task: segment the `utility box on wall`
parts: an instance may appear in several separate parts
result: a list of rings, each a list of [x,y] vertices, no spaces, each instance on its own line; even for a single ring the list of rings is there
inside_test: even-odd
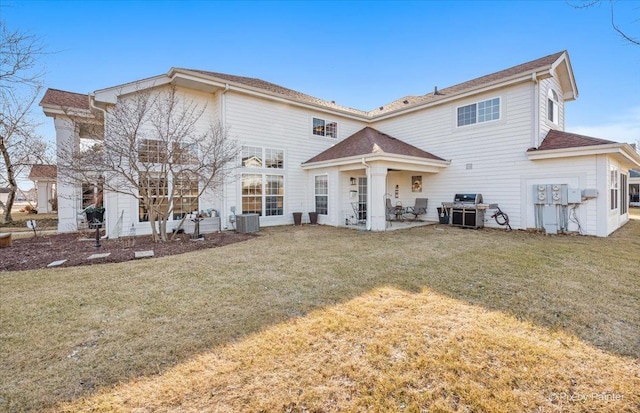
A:
[[[568,188],[568,203],[571,204],[578,204],[582,202],[582,198],[581,191],[579,188]]]
[[[575,210],[582,201],[584,197],[583,191],[578,188],[569,188],[568,184],[536,184],[532,187],[535,218],[535,226],[539,229],[544,229],[547,234],[554,234],[568,231],[569,225],[569,208]]]

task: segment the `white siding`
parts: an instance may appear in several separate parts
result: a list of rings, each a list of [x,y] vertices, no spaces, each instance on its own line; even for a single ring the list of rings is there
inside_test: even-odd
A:
[[[281,225],[293,222],[292,212],[300,212],[306,213],[314,210],[313,196],[314,192],[312,175],[319,172],[304,172],[301,167],[302,163],[361,129],[365,126],[364,122],[360,122],[338,116],[331,116],[285,104],[247,96],[229,91],[226,95],[226,123],[232,137],[236,138],[241,145],[280,149],[284,150],[285,158],[285,166],[283,172],[285,176],[285,196],[284,215],[280,217],[261,217],[261,225]],[[313,116],[338,122],[338,139],[312,135],[312,122]],[[227,207],[235,206],[238,212],[241,208],[241,187],[239,175],[243,170],[238,169],[238,179],[226,185]],[[340,222],[336,215],[331,214],[327,219],[334,226]],[[255,172],[279,173],[277,169],[259,170]],[[337,177],[332,177],[329,182],[331,187],[336,187]],[[253,170],[244,170],[250,174]]]
[[[556,76],[546,79],[540,82],[539,91],[539,110],[540,116],[539,141],[540,144],[550,129],[565,131],[564,112],[564,100],[563,95],[564,93]],[[559,113],[557,122],[552,122],[548,120],[548,93],[550,88],[556,91],[558,95]]]
[[[105,191],[105,202],[107,225],[107,235],[112,238],[129,235],[134,228],[136,235],[151,234],[151,228],[149,222],[138,222],[138,198],[132,195]],[[208,130],[211,125],[220,121],[220,97],[209,93],[182,88],[178,88],[177,92],[184,102],[193,102],[203,113],[196,125],[196,133],[202,133]],[[205,210],[213,208],[217,210],[221,210],[220,197],[215,197],[210,190],[206,195],[200,198],[199,210]],[[168,231],[177,226],[180,221],[168,221]],[[168,90],[168,86],[154,89],[153,93],[160,93]],[[134,99],[133,94],[120,99]]]
[[[606,223],[606,233],[597,235],[606,236],[610,234],[629,221],[629,214],[627,213],[620,215],[621,208],[620,210],[622,200],[620,198],[621,192],[621,183],[620,174],[624,174],[628,175],[628,169],[624,167],[612,157],[608,156],[604,162],[606,165],[606,179],[603,179],[603,187],[600,194],[605,201],[604,210],[602,215],[606,217],[602,220]],[[615,168],[618,174],[618,208],[614,209],[611,209],[611,179],[610,174],[611,168]]]
[[[485,203],[497,203],[503,211],[509,215],[511,227],[521,229],[535,227],[531,186],[535,183],[565,183],[581,189],[598,187],[596,157],[592,156],[542,161],[530,161],[525,154],[531,143],[535,105],[533,100],[534,83],[524,83],[450,104],[375,123],[373,127],[392,136],[451,161],[450,166],[437,174],[423,174],[423,193],[418,195],[429,199],[428,220],[437,220],[437,207],[443,202],[451,202],[455,193],[482,193]],[[501,119],[457,128],[456,108],[461,106],[495,97],[501,97]],[[398,199],[403,205],[410,204],[417,194],[410,193],[409,187],[411,172],[391,172],[388,176],[387,192],[392,194],[397,183],[403,188]],[[594,236],[598,232],[596,227],[598,207],[596,201],[589,201],[579,206],[577,213],[583,232]],[[545,111],[540,115],[541,129],[545,135],[550,123],[546,118],[546,95],[548,86],[560,87],[553,78],[543,82],[540,92],[544,97],[540,109]],[[488,212],[485,217],[485,225],[498,227]],[[560,124],[563,124],[563,104],[560,108]],[[577,223],[571,223],[569,230],[577,230]],[[561,98],[562,92],[556,89]]]
[[[533,184],[567,184],[573,188],[596,188],[601,196],[578,206],[576,217],[584,234],[606,236],[629,219],[609,209],[609,169],[613,164],[622,172],[626,171],[611,156],[601,155],[529,161],[526,150],[533,146],[538,146],[551,128],[564,130],[564,95],[556,74],[552,72],[552,76],[537,83],[526,81],[452,102],[374,122],[357,121],[339,114],[329,115],[321,111],[240,93],[232,90],[213,94],[180,88],[180,93],[206,109],[196,128],[202,132],[213,122],[221,121],[231,137],[241,145],[283,150],[284,154],[284,169],[240,168],[219,188],[207,192],[200,200],[200,209],[215,209],[220,212],[223,229],[228,226],[231,207],[235,207],[237,214],[242,212],[242,191],[240,175],[244,173],[284,174],[284,211],[282,216],[261,217],[261,226],[292,224],[292,212],[303,212],[306,221],[308,212],[315,209],[314,176],[327,174],[329,189],[329,215],[319,217],[319,224],[344,225],[345,219],[354,215],[351,204],[358,201],[349,194],[358,188],[350,185],[350,179],[365,176],[365,169],[330,168],[306,171],[301,168],[302,163],[368,126],[450,161],[450,165],[438,173],[403,171],[388,171],[384,184],[376,187],[374,202],[380,202],[383,191],[390,195],[393,203],[400,202],[405,206],[412,205],[416,197],[429,198],[427,220],[438,221],[436,209],[443,202],[451,202],[455,193],[482,193],[486,203],[497,203],[510,218],[513,229],[534,227]],[[133,223],[137,234],[149,233],[149,223],[138,223],[138,202],[136,197],[107,193],[109,231],[115,233],[117,220],[122,217],[121,234],[127,235]],[[461,127],[457,127],[457,107],[500,97],[500,119]],[[60,228],[70,225],[76,216],[61,209],[67,207],[77,209],[74,190],[59,184],[59,193],[70,198],[68,202],[61,199]],[[338,123],[338,138],[330,138],[312,135],[312,121],[314,117]],[[547,99],[549,87],[558,93],[558,121],[550,122],[547,115]],[[59,143],[72,138],[74,133],[55,120]],[[411,193],[411,178],[422,175],[422,193]],[[377,176],[384,177],[386,169],[393,166],[380,164]],[[487,212],[485,225],[498,227]],[[568,229],[576,230],[579,224],[573,221]],[[398,198],[394,198],[396,184],[399,188]]]
[[[423,190],[421,197],[429,198],[429,208],[427,219],[437,221],[437,208],[442,202],[451,202],[455,193],[483,193],[485,202],[498,204],[510,216],[513,227],[522,228],[520,208],[520,176],[533,166],[525,156],[531,140],[532,83],[525,83],[460,101],[377,123],[373,127],[392,136],[451,161],[450,166],[438,174],[423,174]],[[496,97],[501,97],[501,118],[497,120],[457,128],[456,107]],[[409,185],[411,172],[401,178],[405,185]],[[412,200],[414,194],[408,194]],[[496,225],[490,221],[487,225]],[[394,179],[391,173],[389,179]]]

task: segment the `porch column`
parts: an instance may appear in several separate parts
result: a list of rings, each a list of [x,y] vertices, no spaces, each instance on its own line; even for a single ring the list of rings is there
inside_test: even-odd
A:
[[[368,181],[369,190],[368,209],[369,213],[370,227],[372,231],[386,231],[386,214],[384,202],[384,199],[386,191],[386,185],[387,167],[384,165],[372,163],[369,169],[369,183]]]
[[[79,195],[74,185],[59,172],[57,181],[58,183],[58,232],[73,232],[77,231],[77,208],[79,201]],[[58,152],[58,157],[62,156],[64,150],[73,150],[76,145],[76,141],[74,124],[70,119],[56,117],[54,121],[56,133],[56,144]]]

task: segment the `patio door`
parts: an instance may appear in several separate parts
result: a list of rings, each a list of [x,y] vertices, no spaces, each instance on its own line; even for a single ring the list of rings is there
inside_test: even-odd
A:
[[[358,180],[358,221],[365,221],[367,218],[367,177],[359,177]]]

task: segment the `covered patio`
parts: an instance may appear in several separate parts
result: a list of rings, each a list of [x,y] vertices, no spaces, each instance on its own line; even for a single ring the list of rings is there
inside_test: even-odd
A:
[[[369,127],[368,126],[302,164],[303,169],[314,173],[325,172],[334,176],[338,184],[337,197],[332,204],[342,211],[344,218],[335,224],[348,226],[355,224],[364,225],[366,230],[385,231],[393,228],[395,222],[389,214],[388,204],[404,208],[416,206],[416,199],[429,199],[426,187],[430,175],[438,173],[451,163],[444,159]]]

